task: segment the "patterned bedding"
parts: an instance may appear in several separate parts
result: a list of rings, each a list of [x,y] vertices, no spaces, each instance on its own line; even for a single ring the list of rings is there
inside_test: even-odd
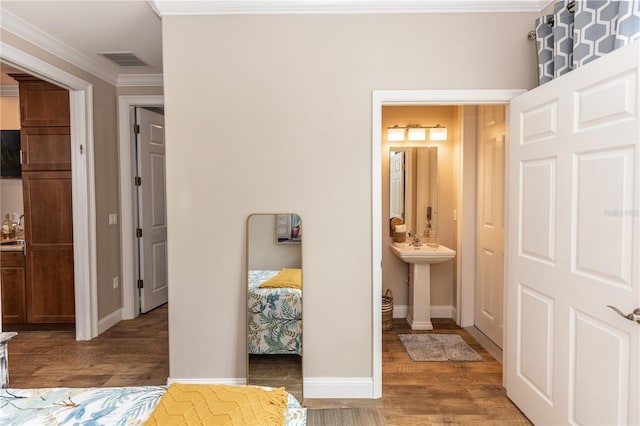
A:
[[[249,274],[248,295],[248,345],[250,354],[296,354],[301,355],[301,337],[302,333],[301,320],[302,307],[301,290],[288,288],[258,288],[261,283],[281,272],[276,270],[250,270]]]
[[[0,389],[0,424],[5,425],[74,425],[83,424],[95,426],[110,426],[114,425],[129,426],[143,425],[167,389],[167,386],[143,386],[137,387],[89,388],[54,388],[32,389]],[[302,426],[306,424],[306,411],[293,396],[289,393],[287,411],[285,415],[286,426]]]

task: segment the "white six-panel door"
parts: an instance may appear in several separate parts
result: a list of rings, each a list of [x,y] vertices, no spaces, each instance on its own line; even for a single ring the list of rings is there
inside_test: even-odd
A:
[[[142,185],[137,186],[138,195],[138,227],[142,229],[142,236],[139,240],[139,273],[143,283],[143,287],[140,293],[140,302],[141,312],[144,313],[168,301],[167,242],[165,156],[164,115],[142,108],[137,108],[136,113],[140,131],[137,138],[138,147],[137,152],[139,172],[142,179]]]
[[[499,347],[503,348],[503,329],[504,325],[503,304],[504,282],[504,240],[505,222],[504,218],[505,134],[505,105],[482,105],[478,107],[477,152],[477,170],[476,231],[476,286],[475,309],[475,325]]]
[[[397,217],[405,221],[405,192],[404,177],[405,179],[404,163],[405,159],[404,152],[395,152],[391,154],[390,161],[390,218]]]
[[[505,374],[508,395],[535,424],[600,424],[613,425],[640,424],[640,324],[622,317],[606,306],[615,306],[626,314],[640,307],[639,271],[640,253],[639,241],[640,163],[638,84],[639,47],[636,42],[514,99],[510,111],[510,141],[508,159],[507,321]]]

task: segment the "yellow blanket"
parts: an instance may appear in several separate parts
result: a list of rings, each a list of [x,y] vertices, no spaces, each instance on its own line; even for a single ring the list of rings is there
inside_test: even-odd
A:
[[[285,424],[284,412],[287,405],[287,394],[283,387],[269,391],[261,388],[249,386],[205,385],[193,384],[181,384],[175,383],[170,385],[147,421],[145,425],[249,425],[272,426]]]

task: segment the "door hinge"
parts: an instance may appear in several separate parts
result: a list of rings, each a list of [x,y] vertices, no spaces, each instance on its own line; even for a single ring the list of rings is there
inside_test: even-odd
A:
[[[141,177],[137,176],[135,177],[134,178],[134,185],[136,186],[140,186],[141,184]]]
[[[137,285],[138,289],[142,289],[143,287],[143,281],[144,280],[141,279],[137,280]]]
[[[134,132],[135,134],[139,134],[140,132],[140,126],[139,124],[135,124],[134,127]]]
[[[142,238],[142,230],[141,228],[137,228],[136,231],[136,237],[140,238],[141,236]]]

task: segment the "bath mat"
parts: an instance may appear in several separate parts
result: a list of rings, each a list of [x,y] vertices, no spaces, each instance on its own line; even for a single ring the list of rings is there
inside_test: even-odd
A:
[[[482,361],[482,357],[478,354],[468,345],[464,341],[459,335],[453,334],[402,334],[397,335],[413,361]]]

